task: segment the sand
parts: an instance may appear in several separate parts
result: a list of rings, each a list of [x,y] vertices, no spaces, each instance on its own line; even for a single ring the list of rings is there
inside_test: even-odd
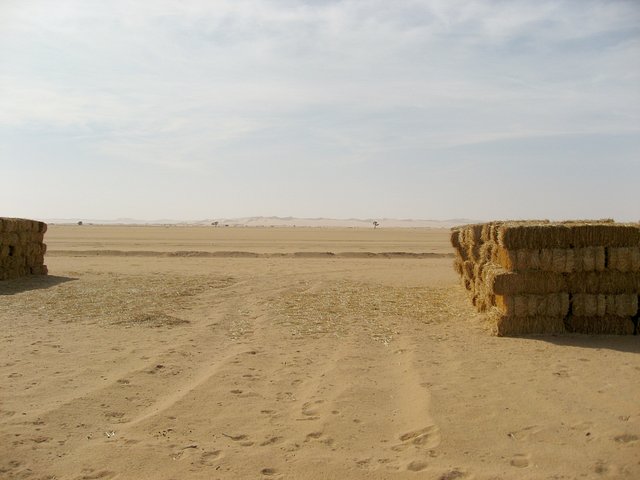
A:
[[[473,311],[453,271],[447,229],[341,229],[52,226],[47,234],[49,276],[0,282],[0,479],[285,479],[507,479],[640,478],[640,338],[577,335],[506,338],[489,337],[482,316]],[[411,255],[383,255],[400,251]]]

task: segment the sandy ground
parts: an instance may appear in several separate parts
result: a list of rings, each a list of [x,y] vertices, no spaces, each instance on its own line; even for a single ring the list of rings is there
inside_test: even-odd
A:
[[[566,336],[499,338],[488,336],[481,317],[472,311],[452,269],[446,230],[244,229],[101,227],[54,227],[47,233],[49,276],[0,282],[0,478],[5,479],[396,479],[527,479],[640,478],[640,337]],[[281,256],[298,252],[401,252],[433,254],[427,257]],[[162,256],[174,251],[228,252],[227,256]],[[234,251],[261,253],[259,258],[233,256]],[[117,256],[107,250],[130,253]]]

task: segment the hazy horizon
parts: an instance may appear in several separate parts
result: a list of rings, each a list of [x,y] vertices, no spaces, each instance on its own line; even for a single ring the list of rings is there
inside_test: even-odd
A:
[[[374,0],[259,0],[100,2],[95,0],[29,1],[7,0],[0,4],[0,203],[0,216],[39,218],[147,219],[170,218],[186,220],[259,216],[346,218],[482,219],[527,218],[572,219],[600,217],[632,222],[640,220],[640,4],[632,1],[488,1],[402,0],[391,3]]]

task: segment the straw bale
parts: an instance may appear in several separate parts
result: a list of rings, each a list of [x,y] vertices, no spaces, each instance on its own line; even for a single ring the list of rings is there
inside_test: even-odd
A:
[[[483,312],[495,305],[495,297],[487,288],[485,284],[481,279],[482,278],[477,278],[474,284],[474,304],[479,312]]]
[[[502,221],[491,221],[493,222],[488,222],[483,225],[481,236],[481,242],[485,243],[486,242],[496,243],[497,245],[498,231],[499,227],[506,222]]]
[[[508,271],[501,267],[494,265],[487,265],[483,270],[482,278],[488,290],[494,294],[503,295],[526,294],[524,293],[535,294],[558,293],[569,291],[568,286],[567,277],[557,273],[537,271],[517,272]]]
[[[607,315],[608,316],[588,317],[583,317],[571,315],[564,320],[566,331],[575,333],[592,334],[630,335],[634,333],[634,325],[631,317],[623,317]]]
[[[477,244],[481,244],[482,235],[482,231],[485,225],[483,224],[473,224],[467,226],[467,243],[471,245]]]
[[[488,317],[490,322],[492,323],[493,333],[499,336],[512,336],[538,334],[557,334],[564,333],[565,327],[562,317],[527,316],[523,317],[505,316],[495,309],[492,310]]]
[[[450,236],[450,240],[453,247],[458,251],[460,250],[461,246],[461,238],[460,240],[461,233],[460,229],[456,228],[452,228],[451,231]]]
[[[6,243],[10,245],[15,245],[19,243],[19,237],[17,233],[18,232],[5,232],[3,235],[3,243]]]
[[[485,263],[491,262],[493,257],[495,248],[496,248],[496,244],[492,242],[486,242],[481,245],[479,251],[480,262]]]
[[[9,233],[15,232],[17,228],[17,223],[16,219],[9,218],[5,218],[3,222],[3,228],[4,232]]]
[[[607,267],[612,270],[616,270],[622,272],[640,271],[640,246],[633,247],[610,247],[607,249],[608,261]]]
[[[578,272],[587,271],[603,271],[605,268],[605,247],[599,246],[594,246],[590,247],[574,248],[574,271]]]
[[[609,315],[622,317],[627,316],[635,316],[638,311],[638,294],[621,294],[619,295],[606,295],[606,314]]]
[[[480,254],[481,244],[476,244],[472,245],[468,245],[467,248],[467,258],[472,261],[475,262],[480,262],[481,258]]]
[[[533,250],[520,249],[514,251],[516,258],[516,262],[514,270],[518,271],[522,270],[522,271],[530,269],[531,258],[537,254],[537,251]]]
[[[519,317],[536,316],[563,317],[569,313],[569,294],[565,293],[555,293],[551,294],[541,294],[495,295],[495,300],[496,306],[503,315]]]
[[[483,272],[485,268],[488,264],[486,263],[474,263],[473,270],[473,277],[478,283],[482,284],[482,280]]]
[[[34,275],[46,275],[48,274],[48,270],[46,265],[36,265],[30,267],[30,273]]]
[[[561,273],[565,273],[572,272],[574,268],[574,258],[573,249],[565,249],[557,248],[552,250],[552,262],[551,271]]]
[[[468,260],[463,262],[463,269],[464,275],[468,278],[472,280],[475,278],[474,273],[474,269],[475,263],[471,261]]]
[[[508,223],[501,224],[498,234],[498,241],[500,245],[508,249],[539,248],[566,248],[596,246],[604,246],[621,247],[638,245],[640,241],[640,224],[619,224],[608,222],[571,222],[543,224],[539,222],[523,223]]]
[[[454,269],[458,275],[462,275],[463,271],[463,261],[460,257],[456,256],[454,259],[453,263]]]
[[[620,317],[637,315],[638,309],[638,294],[574,294],[572,297],[572,314],[581,317],[602,317],[606,315]]]
[[[607,300],[606,295],[602,294],[575,294],[571,296],[571,310],[572,314],[581,317],[593,317],[598,316],[602,317],[606,314]]]
[[[640,272],[625,272],[606,271],[602,272],[579,272],[566,275],[567,288],[570,293],[611,294],[638,294],[640,291]]]
[[[569,273],[574,271],[576,262],[574,250],[570,249],[516,249],[510,250],[500,246],[496,246],[493,250],[492,260],[507,270],[514,271],[518,271],[539,270],[560,273]]]
[[[510,271],[514,271],[518,269],[518,259],[517,250],[508,250],[502,247],[498,246],[493,252],[493,261],[497,264],[501,266],[505,269]]]

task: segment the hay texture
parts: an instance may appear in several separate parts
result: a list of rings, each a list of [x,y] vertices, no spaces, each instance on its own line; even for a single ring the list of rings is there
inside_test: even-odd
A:
[[[451,242],[456,252],[454,267],[474,306],[481,312],[488,311],[497,335],[552,334],[571,332],[602,334],[632,334],[639,317],[640,275],[640,224],[621,224],[608,220],[554,222],[540,221],[499,221],[455,227],[451,233]]]
[[[17,278],[28,275],[45,275],[49,272],[44,264],[44,256],[46,252],[46,246],[43,242],[47,227],[45,223],[32,220],[0,217],[0,281]]]

